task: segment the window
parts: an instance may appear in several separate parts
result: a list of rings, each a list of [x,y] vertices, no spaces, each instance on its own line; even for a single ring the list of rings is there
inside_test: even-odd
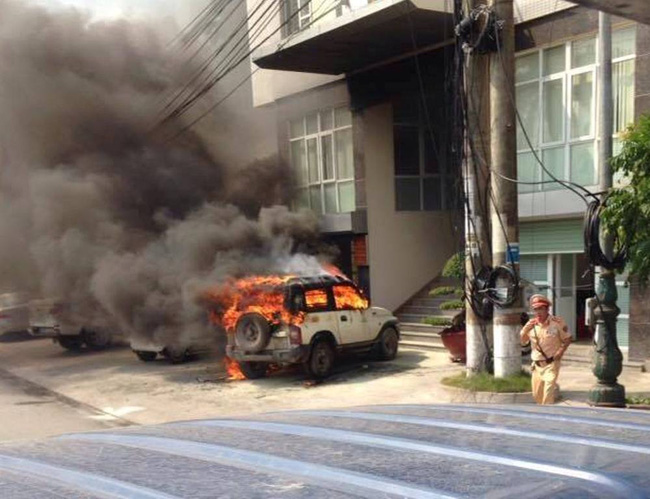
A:
[[[444,166],[439,156],[439,147],[426,124],[426,119],[418,101],[408,100],[395,102],[393,121],[395,187],[395,205],[397,211],[434,211],[443,209],[450,206],[453,201],[453,186],[449,182],[444,170]]]
[[[306,290],[304,294],[305,296],[305,307],[307,312],[316,311],[322,311],[328,309],[328,295],[327,290],[323,289],[314,289],[310,290]]]
[[[338,285],[332,287],[335,303],[336,310],[362,310],[368,308],[368,302],[359,292],[359,291],[352,286],[348,285]]]
[[[350,111],[346,108],[336,108],[315,112],[289,123],[291,163],[298,187],[294,204],[296,208],[309,208],[318,214],[351,212],[356,209],[355,196],[352,120]]]
[[[282,12],[283,34],[284,37],[297,33],[306,27],[311,23],[312,13],[312,9],[311,0],[287,0],[283,5]]]
[[[535,51],[516,57],[516,93],[517,107],[527,135],[535,151],[546,167],[555,177],[587,186],[597,184],[597,111],[596,107],[597,41],[594,36]],[[636,31],[634,26],[614,31],[612,35],[614,120],[615,140],[618,135],[633,119]],[[520,180],[532,182],[550,180],[550,176],[543,171],[532,153],[526,136],[518,122],[517,126],[518,176]],[[561,189],[557,182],[539,185],[519,184],[519,193]]]

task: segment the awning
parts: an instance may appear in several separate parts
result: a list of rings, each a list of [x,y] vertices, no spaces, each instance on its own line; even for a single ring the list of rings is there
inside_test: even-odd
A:
[[[573,2],[589,8],[600,10],[615,15],[633,20],[645,24],[650,25],[650,6],[647,0],[619,0],[615,1],[609,0],[570,0]]]
[[[262,47],[252,59],[259,68],[336,75],[352,72],[409,52],[438,44],[453,37],[452,3],[447,0],[382,0],[344,14],[336,19],[307,29],[279,48],[275,46]]]

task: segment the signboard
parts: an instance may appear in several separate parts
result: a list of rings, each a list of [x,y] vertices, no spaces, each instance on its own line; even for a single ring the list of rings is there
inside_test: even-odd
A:
[[[519,243],[511,242],[506,248],[506,264],[514,264],[518,265],[520,262],[520,250]]]

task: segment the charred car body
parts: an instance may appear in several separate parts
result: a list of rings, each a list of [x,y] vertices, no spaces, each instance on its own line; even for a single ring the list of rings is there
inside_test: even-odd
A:
[[[227,356],[239,362],[244,375],[250,379],[264,376],[270,364],[302,364],[310,376],[321,378],[330,374],[336,355],[341,352],[374,353],[380,360],[392,360],[397,354],[399,338],[398,320],[387,309],[371,307],[353,282],[343,277],[327,275],[313,277],[260,278],[256,281],[252,280],[239,285],[240,297],[214,321],[221,321],[228,332]]]
[[[104,320],[89,321],[83,318],[88,314],[80,314],[76,306],[57,299],[30,300],[29,307],[29,333],[36,337],[50,337],[63,348],[73,351],[81,351],[84,346],[92,350],[101,350],[109,347],[119,335],[116,329]]]

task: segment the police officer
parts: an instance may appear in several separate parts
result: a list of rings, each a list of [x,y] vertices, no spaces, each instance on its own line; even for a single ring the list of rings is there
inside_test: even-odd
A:
[[[571,341],[572,337],[567,325],[561,317],[549,315],[551,301],[543,295],[537,294],[530,297],[530,305],[536,316],[527,322],[522,329],[520,335],[522,345],[531,342],[532,376],[532,391],[535,401],[539,404],[554,404],[557,388],[557,380],[559,375],[561,360]]]

